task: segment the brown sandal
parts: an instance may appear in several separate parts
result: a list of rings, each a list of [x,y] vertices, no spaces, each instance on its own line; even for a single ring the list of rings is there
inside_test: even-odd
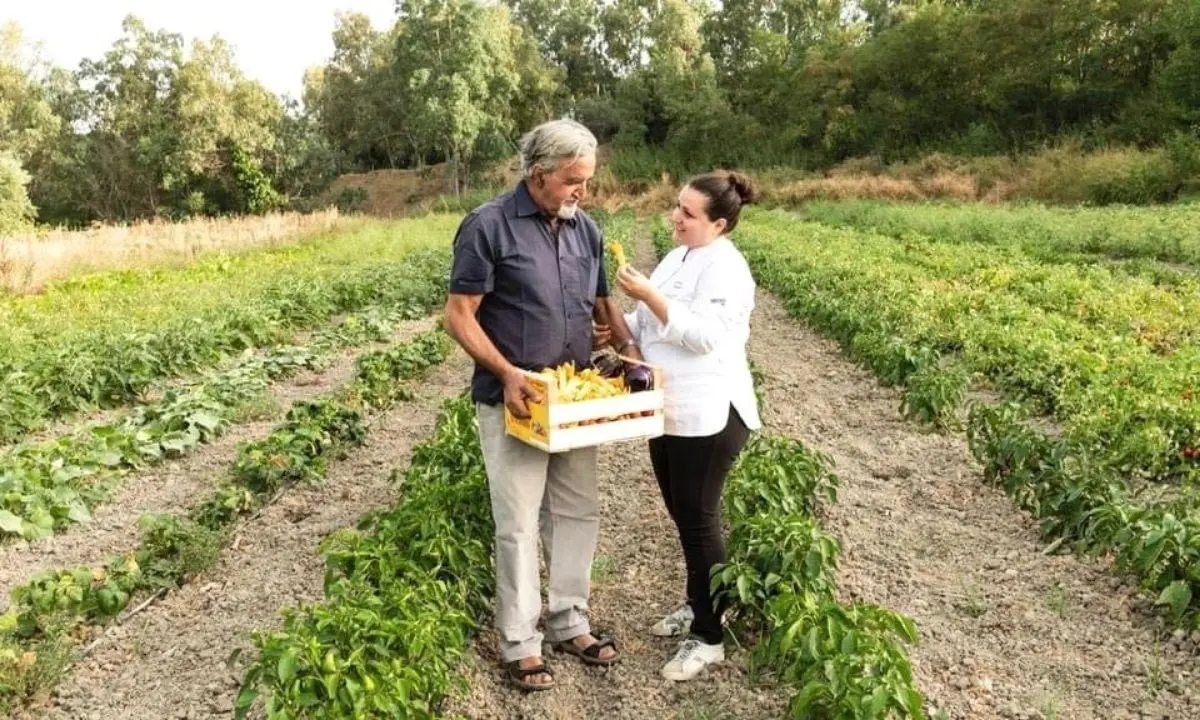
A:
[[[553,645],[555,649],[578,657],[586,663],[601,666],[606,666],[614,664],[620,660],[622,656],[620,652],[616,647],[615,641],[611,638],[598,638],[597,641],[584,648],[580,648],[571,640],[562,641]],[[612,647],[616,653],[611,657],[604,660],[600,656],[600,651],[606,647]]]
[[[543,662],[527,668],[521,668],[518,660],[509,662],[505,666],[505,676],[508,681],[519,688],[529,691],[539,691],[551,689],[555,686],[553,674]],[[551,677],[550,683],[535,683],[527,681],[526,678],[543,673]]]

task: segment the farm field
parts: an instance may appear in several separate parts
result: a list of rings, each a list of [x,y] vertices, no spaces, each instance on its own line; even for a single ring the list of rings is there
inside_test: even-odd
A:
[[[216,341],[199,331],[170,336],[188,359],[150,362],[138,387],[12,425],[10,447],[0,454],[0,566],[0,706],[16,718],[417,717],[651,718],[904,717],[991,718],[1192,717],[1199,713],[1196,611],[1200,598],[1195,402],[1200,286],[1182,274],[1163,284],[1141,271],[1030,253],[1022,243],[826,225],[777,210],[746,215],[736,235],[761,284],[750,349],[768,428],[748,446],[725,490],[732,560],[719,579],[735,598],[730,658],[703,682],[668,685],[656,673],[675,645],[648,635],[649,625],[680,599],[683,563],[641,443],[616,443],[601,450],[602,530],[592,584],[596,624],[620,638],[627,659],[612,670],[589,669],[552,654],[558,689],[526,697],[501,684],[491,628],[491,530],[487,490],[467,388],[471,363],[437,327],[456,216],[376,223],[295,248],[240,255],[219,269],[206,260],[185,270],[107,275],[6,302],[31,350],[43,334],[66,356],[82,347],[99,365],[134,334],[157,339],[242,313],[257,329],[251,339]],[[597,214],[607,233],[647,273],[669,241],[657,220],[623,211]]]
[[[943,203],[821,202],[805,203],[802,213],[805,218],[828,225],[876,232],[896,237],[910,232],[944,241],[1017,246],[1032,257],[1053,261],[1073,260],[1096,261],[1102,259],[1128,262],[1136,267],[1162,268],[1139,260],[1187,266],[1178,270],[1195,270],[1200,264],[1200,202],[1158,207],[1050,207],[1033,204],[1005,206]]]
[[[1189,279],[1167,286],[1117,269],[1033,259],[1020,246],[954,240],[949,242],[901,233],[900,237],[799,223],[785,213],[758,215],[744,231],[744,243],[764,284],[778,292],[791,312],[836,338],[846,351],[887,382],[902,387],[901,411],[920,420],[943,425],[957,423],[965,413],[972,450],[989,475],[1041,521],[1044,534],[1063,544],[1094,553],[1114,552],[1118,568],[1139,575],[1148,591],[1171,610],[1173,623],[1193,629],[1200,596],[1200,506],[1194,487],[1200,472],[1200,404],[1195,397],[1200,369],[1200,283]],[[1005,402],[968,402],[973,388],[998,392]],[[1048,421],[1048,426],[1021,422],[1028,417]]]
[[[413,295],[405,259],[425,246],[423,232],[442,240],[453,231],[453,219],[443,216],[423,222],[417,234],[397,237],[382,223],[360,223],[354,231],[322,236],[263,252],[207,256],[185,269],[130,270],[82,276],[49,285],[43,293],[0,299],[0,323],[6,330],[0,341],[0,444],[7,443],[58,418],[91,410],[118,407],[141,399],[163,380],[212,367],[238,351],[288,341],[296,331],[313,327],[337,314],[400,301],[416,307],[429,296]]]

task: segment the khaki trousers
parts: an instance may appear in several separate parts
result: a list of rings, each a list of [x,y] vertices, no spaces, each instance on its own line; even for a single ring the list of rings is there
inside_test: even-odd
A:
[[[537,629],[542,603],[537,549],[539,534],[549,578],[545,639],[553,643],[591,632],[587,617],[591,567],[597,540],[599,522],[595,448],[583,448],[564,453],[549,454],[505,435],[503,405],[490,406],[477,403],[476,408],[495,524],[495,557],[497,590],[495,620],[499,638],[501,659],[505,662],[542,654],[543,635]]]

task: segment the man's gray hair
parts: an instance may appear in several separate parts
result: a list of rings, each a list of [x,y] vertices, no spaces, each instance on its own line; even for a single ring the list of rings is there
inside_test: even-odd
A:
[[[564,160],[569,162],[586,156],[595,154],[598,143],[594,135],[587,127],[576,121],[564,118],[547,122],[536,127],[525,135],[520,143],[521,168],[523,176],[529,176],[534,166],[539,164],[549,171],[553,171]]]

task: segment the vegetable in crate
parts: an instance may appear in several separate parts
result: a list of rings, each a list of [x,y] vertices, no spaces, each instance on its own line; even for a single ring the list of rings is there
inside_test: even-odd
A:
[[[624,380],[628,387],[630,392],[639,392],[648,391],[653,389],[653,374],[648,366],[640,365],[634,365],[627,370],[624,375]]]
[[[571,402],[619,396],[629,393],[623,377],[609,378],[592,368],[577,371],[572,361],[555,368],[548,368],[538,373],[547,381],[548,385],[556,389],[557,397],[563,402]]]
[[[624,363],[615,355],[610,353],[603,353],[596,358],[594,363],[596,368],[603,377],[610,378],[616,378],[622,375],[624,367]]]

